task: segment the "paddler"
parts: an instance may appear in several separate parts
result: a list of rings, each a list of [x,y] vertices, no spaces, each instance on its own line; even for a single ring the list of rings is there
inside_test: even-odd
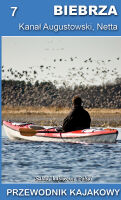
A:
[[[62,127],[64,132],[72,131],[77,130],[85,129],[90,128],[91,119],[89,114],[82,106],[82,98],[81,100],[80,96],[75,96],[72,100],[73,105],[73,109],[69,114],[64,120],[63,123],[63,127]]]

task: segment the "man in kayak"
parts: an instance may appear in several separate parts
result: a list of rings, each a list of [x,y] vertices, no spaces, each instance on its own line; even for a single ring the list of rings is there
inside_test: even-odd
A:
[[[62,127],[64,131],[65,132],[84,129],[90,128],[91,119],[89,113],[85,110],[84,109],[82,106],[82,100],[79,96],[75,96],[72,100],[73,105],[73,109],[69,114],[64,120],[63,123],[63,127]]]

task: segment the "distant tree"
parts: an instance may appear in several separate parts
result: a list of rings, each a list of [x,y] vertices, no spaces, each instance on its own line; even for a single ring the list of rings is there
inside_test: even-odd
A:
[[[119,79],[119,77],[115,79],[115,83],[117,84],[121,84],[121,76]]]
[[[38,79],[35,83],[35,87],[38,87],[39,85]]]
[[[30,81],[28,81],[27,84],[28,87],[31,87],[32,85]]]

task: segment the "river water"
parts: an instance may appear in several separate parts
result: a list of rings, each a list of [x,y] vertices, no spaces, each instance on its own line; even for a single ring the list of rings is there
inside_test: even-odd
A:
[[[23,142],[13,142],[8,139],[3,130],[2,131],[2,183],[64,183],[121,183],[121,128],[117,128],[119,132],[117,143],[113,144],[82,144],[60,143],[49,143],[41,142],[43,143]]]

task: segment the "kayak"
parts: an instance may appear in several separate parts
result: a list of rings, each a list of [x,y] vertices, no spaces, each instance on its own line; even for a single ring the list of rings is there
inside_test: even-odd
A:
[[[27,141],[44,142],[60,142],[79,143],[115,143],[118,135],[118,131],[116,129],[102,128],[95,128],[79,130],[67,132],[63,132],[57,127],[42,127],[31,123],[21,122],[3,121],[3,126],[7,136],[12,140],[23,140]]]

